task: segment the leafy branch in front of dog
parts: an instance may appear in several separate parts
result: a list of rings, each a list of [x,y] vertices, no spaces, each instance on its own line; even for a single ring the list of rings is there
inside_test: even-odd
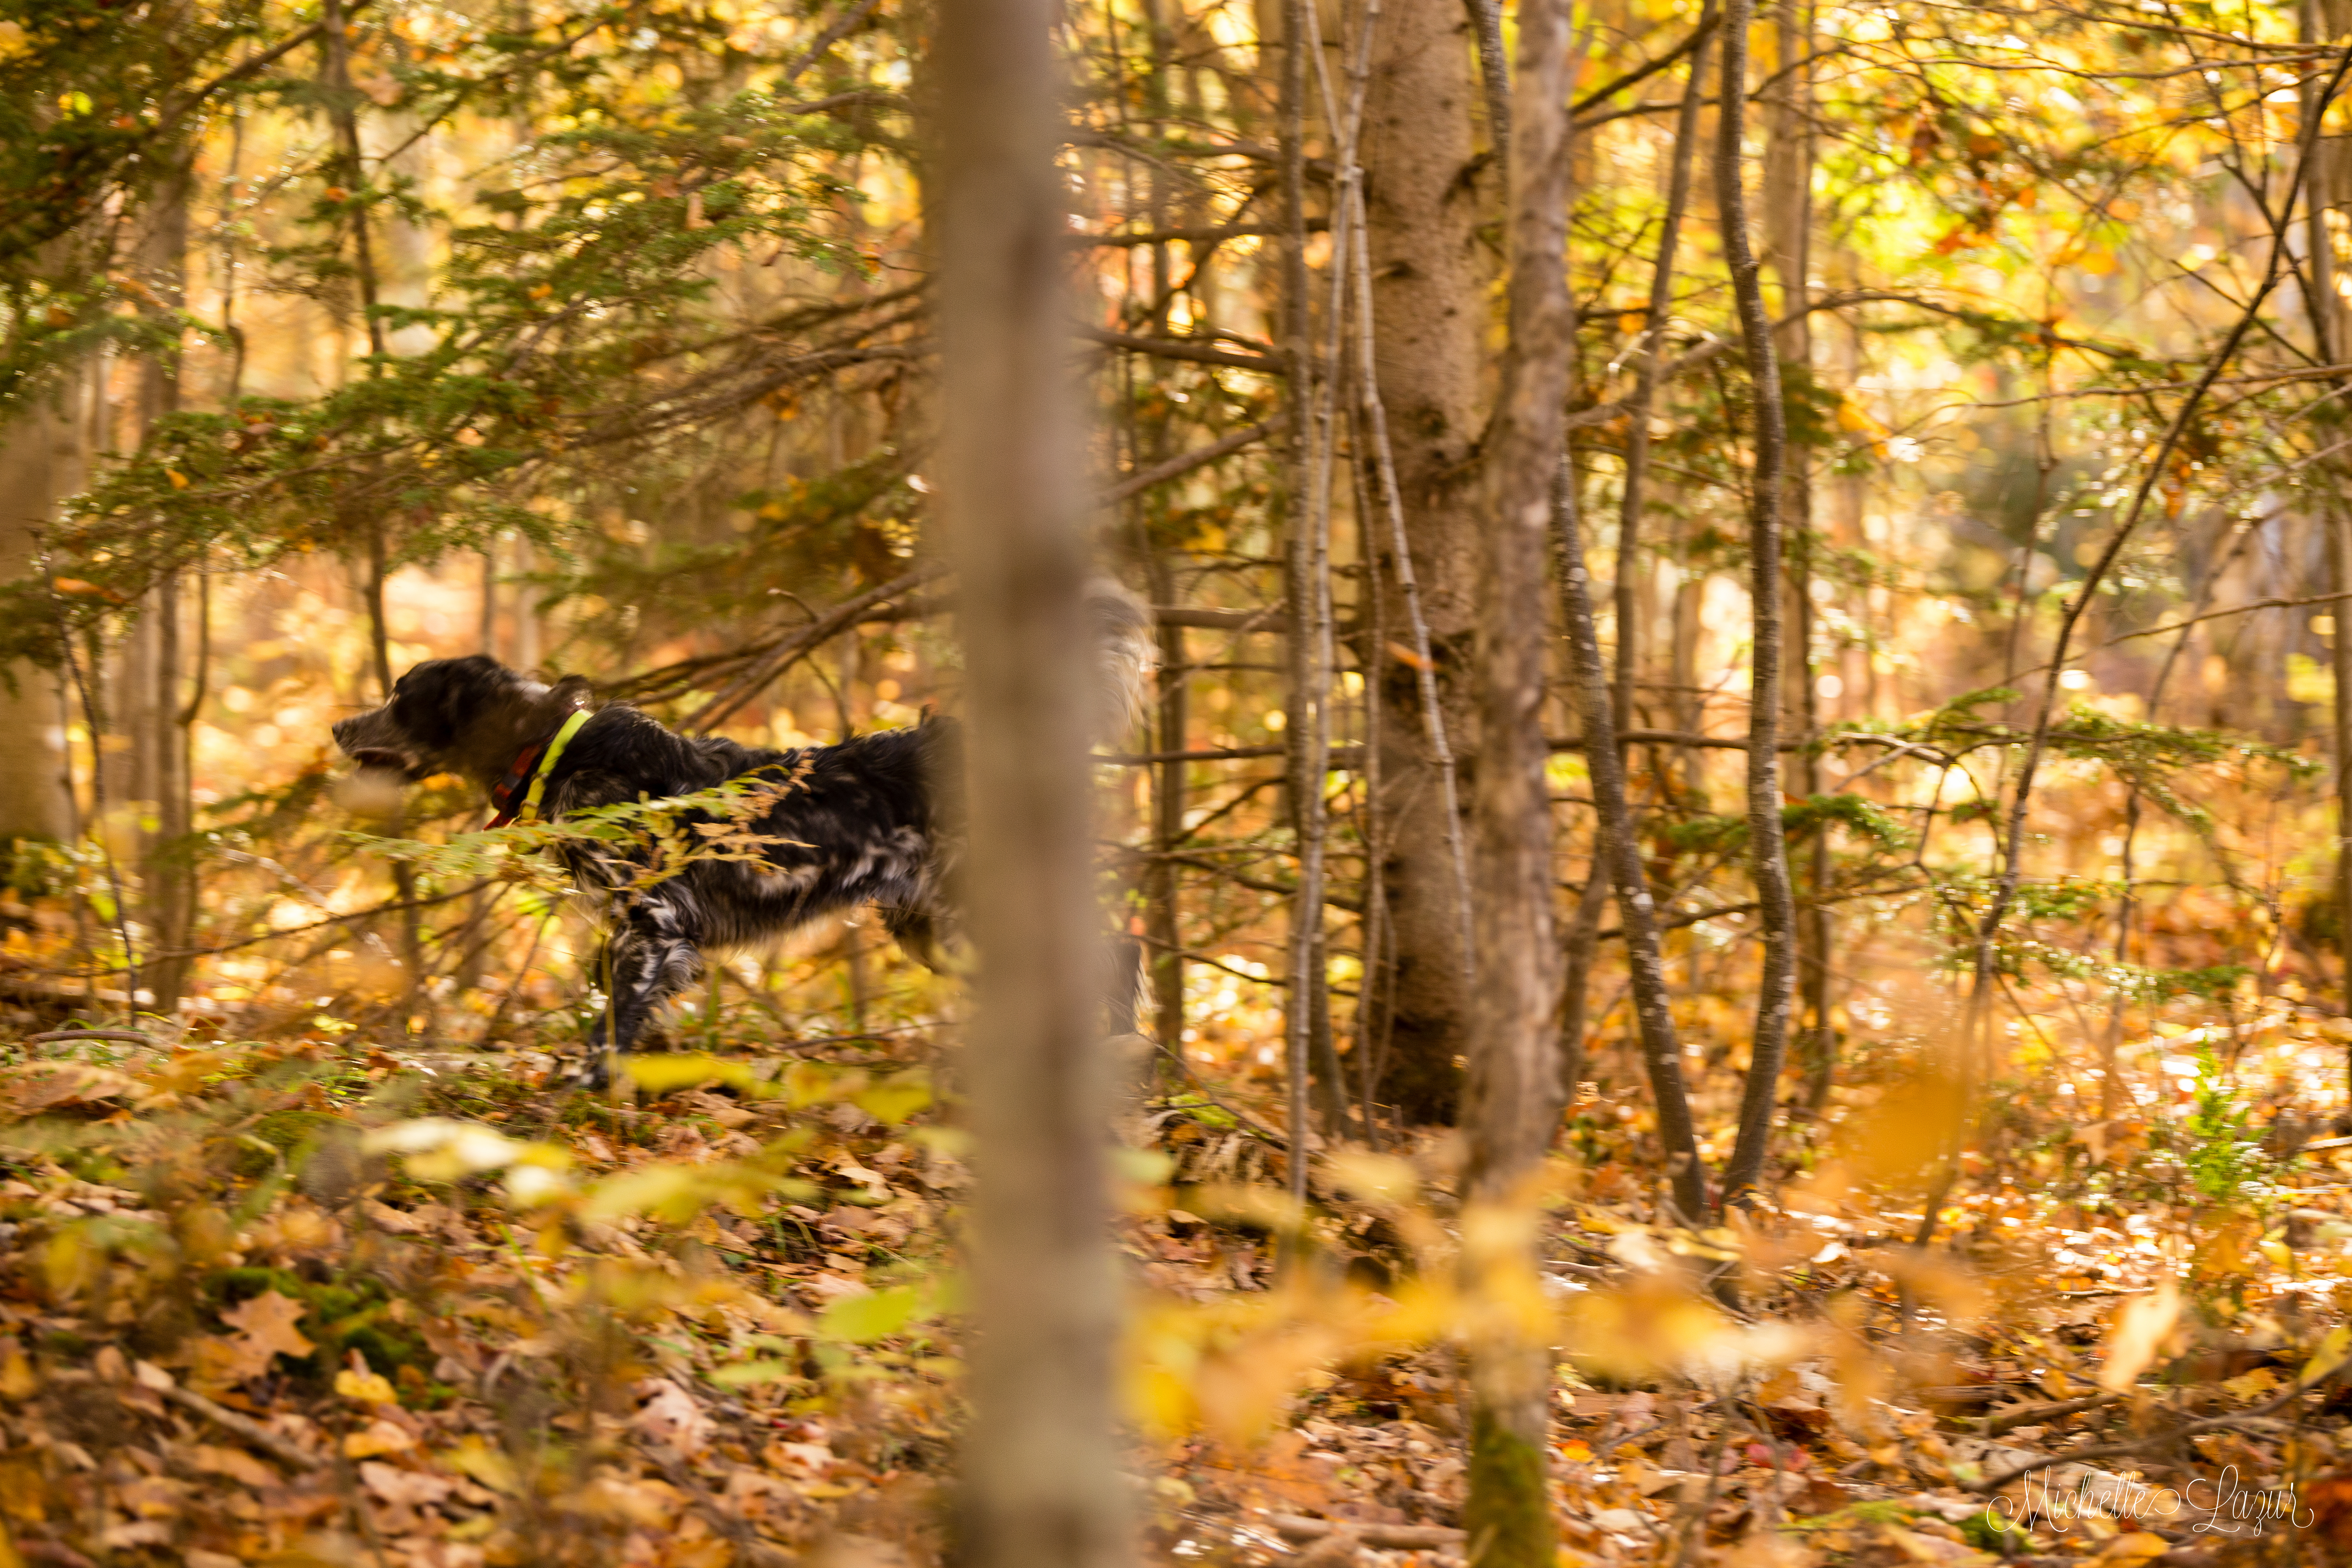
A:
[[[698,792],[569,810],[559,816],[458,833],[437,842],[346,829],[345,839],[386,859],[411,864],[425,878],[439,880],[486,879],[524,883],[552,892],[576,890],[573,868],[593,864],[610,892],[638,893],[683,874],[696,863],[735,862],[778,873],[770,851],[800,842],[756,827],[803,784],[806,767],[798,765],[783,777],[771,776],[781,763]]]

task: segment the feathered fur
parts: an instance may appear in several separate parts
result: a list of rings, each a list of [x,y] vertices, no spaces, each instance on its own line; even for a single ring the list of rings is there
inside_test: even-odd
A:
[[[825,916],[869,904],[909,954],[935,969],[958,939],[954,888],[964,840],[960,723],[928,715],[919,726],[855,736],[837,744],[789,749],[752,748],[721,737],[684,737],[629,704],[601,706],[567,744],[550,777],[543,808],[548,817],[617,803],[688,795],[752,773],[793,783],[775,805],[742,826],[766,839],[759,862],[697,858],[680,874],[632,891],[631,866],[586,847],[563,852],[579,884],[605,892],[611,931],[600,965],[610,1001],[594,1042],[631,1051],[664,1005],[704,975],[709,951],[770,942]],[[402,677],[385,706],[335,724],[337,745],[365,767],[397,769],[411,779],[456,771],[488,792],[530,748],[544,745],[574,710],[591,705],[586,683],[572,677],[550,687],[481,656],[420,663]],[[1098,657],[1099,734],[1117,734],[1139,711],[1154,662],[1145,611],[1125,590],[1105,583],[1088,593]],[[1132,1031],[1136,953],[1123,952],[1112,1001],[1114,1031]]]

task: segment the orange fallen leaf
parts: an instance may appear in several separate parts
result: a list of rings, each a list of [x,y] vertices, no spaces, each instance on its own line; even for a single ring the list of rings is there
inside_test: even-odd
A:
[[[221,1314],[222,1321],[242,1331],[247,1339],[266,1352],[265,1356],[281,1353],[296,1357],[311,1354],[317,1347],[295,1327],[306,1310],[301,1303],[274,1289],[255,1297]]]

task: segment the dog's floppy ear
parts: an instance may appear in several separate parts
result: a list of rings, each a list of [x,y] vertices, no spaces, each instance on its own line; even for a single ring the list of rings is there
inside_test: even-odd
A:
[[[495,659],[478,654],[438,662],[437,679],[434,683],[440,717],[446,727],[439,743],[448,744],[463,732],[493,693],[505,671]]]

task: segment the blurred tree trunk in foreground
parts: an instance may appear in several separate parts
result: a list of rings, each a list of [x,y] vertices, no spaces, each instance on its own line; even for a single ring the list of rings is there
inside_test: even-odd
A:
[[[1545,567],[1553,483],[1562,458],[1575,317],[1565,269],[1570,191],[1569,0],[1523,0],[1509,162],[1509,336],[1489,467],[1480,565],[1484,587],[1477,642],[1480,740],[1475,805],[1477,974],[1463,1121],[1468,1145],[1467,1197],[1489,1217],[1464,1219],[1469,1288],[1486,1296],[1486,1310],[1471,1340],[1472,1442],[1465,1524],[1486,1568],[1530,1568],[1554,1561],[1554,1532],[1547,1481],[1549,1349],[1541,1323],[1522,1321],[1511,1304],[1543,1298],[1535,1284],[1535,1209],[1530,1190],[1558,1123],[1564,1096],[1554,1030],[1560,956],[1552,932],[1549,809],[1542,725],[1548,628]]]
[[[67,791],[60,684],[57,673],[21,663],[0,673],[0,732],[11,737],[11,744],[0,749],[0,839],[67,840],[74,833],[73,804]],[[79,379],[68,376],[61,389],[26,400],[27,405],[0,426],[0,580],[34,571],[38,533],[53,521],[58,501],[83,483],[82,452],[72,413]]]
[[[196,888],[186,840],[193,828],[191,731],[194,716],[184,690],[187,647],[182,574],[175,569],[160,576],[139,635],[150,656],[142,689],[125,712],[138,714],[138,728],[132,738],[140,784],[132,798],[152,805],[152,828],[141,834],[148,958],[138,984],[151,994],[150,1008],[168,1017],[174,1012],[187,983],[190,960],[180,955],[191,943],[196,912]],[[146,281],[156,297],[155,313],[180,310],[185,304],[189,226],[189,170],[184,164],[173,170],[157,193],[141,259]],[[140,390],[140,425],[143,435],[181,406],[181,371],[177,356],[155,353],[143,366]]]
[[[1364,135],[1366,240],[1373,284],[1374,358],[1422,606],[1427,619],[1444,723],[1456,751],[1469,749],[1472,685],[1466,665],[1475,611],[1478,498],[1471,461],[1479,437],[1484,280],[1474,247],[1477,216],[1471,117],[1476,96],[1467,15],[1456,0],[1402,0],[1383,7],[1373,45]],[[1442,782],[1415,668],[1396,650],[1412,646],[1399,564],[1385,538],[1378,552],[1390,647],[1364,652],[1382,710],[1377,837],[1385,859],[1386,960],[1368,983],[1377,1015],[1369,1037],[1388,1042],[1382,1094],[1408,1122],[1451,1121],[1459,1094],[1458,1059],[1468,1051],[1461,896]]]
[[[1076,1568],[1121,1561],[1125,1546],[1113,1441],[1111,1354],[1116,1312],[1106,1187],[1108,1080],[1098,1047],[1103,966],[1092,886],[1087,683],[1094,668],[1082,598],[1086,564],[1063,272],[1066,202],[1055,163],[1063,92],[1048,36],[1054,9],[1039,0],[947,0],[939,12],[932,252],[940,259],[942,375],[941,516],[961,568],[970,822],[967,903],[979,956],[968,1063],[978,1185],[970,1258],[977,1322],[971,1359],[974,1415],[964,1449],[969,1562],[996,1568]]]

